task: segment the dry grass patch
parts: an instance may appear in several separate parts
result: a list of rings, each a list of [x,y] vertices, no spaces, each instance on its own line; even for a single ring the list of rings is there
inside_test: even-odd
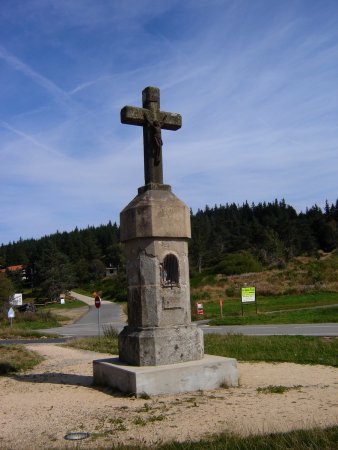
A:
[[[44,358],[37,353],[29,350],[24,347],[20,345],[0,345],[0,376],[12,375],[12,374],[27,370],[32,368],[41,362]]]

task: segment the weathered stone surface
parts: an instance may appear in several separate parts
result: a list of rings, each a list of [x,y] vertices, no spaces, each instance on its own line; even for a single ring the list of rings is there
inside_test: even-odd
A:
[[[109,386],[122,392],[136,395],[138,397],[144,394],[152,395],[181,393],[201,390],[216,389],[225,385],[230,387],[238,385],[238,377],[236,360],[231,358],[225,358],[217,356],[205,355],[201,360],[169,365],[157,366],[135,367],[122,363],[117,358],[113,358],[94,361],[94,384],[97,385]]]
[[[142,108],[130,106],[125,106],[121,111],[121,122],[125,124],[143,126],[144,156],[144,166],[145,184],[146,186],[153,183],[159,186],[163,184],[162,144],[161,129],[176,130],[182,126],[182,119],[180,114],[163,111],[160,111],[160,92],[159,88],[150,86],[144,89],[142,93]]]
[[[203,358],[204,352],[203,335],[202,331],[193,324],[190,325],[152,328],[136,329],[130,326],[124,328],[119,337],[119,356],[120,360],[128,364],[139,366],[153,366],[169,364],[173,364],[181,362],[197,360]]]
[[[183,240],[171,240],[135,239],[125,244],[125,249],[128,286],[128,310],[129,324],[133,326],[146,327],[191,324],[188,252],[187,242]],[[164,286],[160,277],[160,267],[167,254],[174,254],[179,262],[179,284],[172,286]]]
[[[182,238],[186,239],[191,237],[190,216],[189,208],[171,192],[159,190],[148,190],[134,198],[121,213],[120,218],[121,234],[120,238],[122,242],[137,238]]]
[[[160,365],[201,359],[203,355],[203,336],[201,331],[191,324],[188,248],[188,239],[190,235],[190,213],[188,207],[169,190],[146,190],[135,198],[121,213],[121,239],[124,243],[128,285],[128,325],[119,336],[119,354],[121,360],[137,366]]]

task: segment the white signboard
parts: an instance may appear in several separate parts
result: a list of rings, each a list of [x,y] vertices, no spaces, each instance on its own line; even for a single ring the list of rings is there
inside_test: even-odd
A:
[[[8,319],[11,319],[15,317],[15,313],[13,309],[14,308],[10,308],[8,311]]]
[[[242,303],[256,302],[255,290],[255,287],[242,287],[241,291],[242,299]]]
[[[21,306],[23,304],[22,293],[14,293],[16,294],[12,294],[9,299],[9,304],[12,306]]]

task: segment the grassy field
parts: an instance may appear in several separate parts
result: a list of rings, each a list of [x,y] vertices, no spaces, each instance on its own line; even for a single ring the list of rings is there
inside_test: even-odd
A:
[[[258,314],[256,314],[256,305],[252,303],[243,304],[243,318],[240,298],[231,298],[221,297],[210,299],[203,299],[201,294],[198,302],[203,304],[205,314],[202,318],[209,319],[213,319],[211,323],[219,325],[224,324],[234,325],[241,324],[299,323],[313,323],[338,322],[338,305],[338,293],[334,292],[321,292],[308,294],[256,297]],[[192,306],[192,316],[196,321],[202,316],[197,316],[196,311],[195,302]],[[221,308],[219,304],[219,298],[222,298],[222,307],[223,317],[221,317]]]
[[[26,312],[22,313],[16,311],[15,316],[12,322],[12,327],[7,318],[3,318],[0,324],[0,336],[2,331],[9,333],[13,330],[14,334],[17,330],[35,330],[44,328],[48,328],[60,326],[60,322],[58,318],[53,314],[49,311]]]
[[[66,311],[86,306],[83,302],[71,299],[67,299],[65,304],[62,305],[58,303],[48,304],[42,306],[38,306],[36,312],[23,312],[15,311],[15,317],[12,322],[12,326],[11,326],[6,314],[0,315],[0,339],[17,338],[39,338],[42,334],[36,331],[37,330],[62,326],[63,321],[69,319],[62,316],[62,311]]]
[[[295,324],[318,323],[338,323],[338,307],[333,308],[320,308],[311,310],[293,311],[269,314],[260,313],[256,314],[252,312],[249,316],[246,312],[243,317],[239,315],[237,316],[223,316],[223,318],[216,318],[209,321],[210,325],[243,325],[266,324]]]
[[[222,324],[237,325],[241,324],[300,323],[309,323],[338,322],[338,308],[326,308],[338,304],[338,252],[326,253],[321,252],[316,255],[295,257],[285,264],[283,268],[272,268],[258,272],[229,275],[222,273],[210,275],[207,270],[192,277],[191,282],[191,302],[193,319],[198,319],[195,303],[203,303],[205,314],[203,318],[212,319],[212,324]],[[241,303],[241,289],[245,286],[255,286],[256,294],[258,315],[256,315],[256,304],[243,304],[244,318],[242,318]],[[220,299],[223,303],[223,318],[221,318]]]
[[[239,360],[247,361],[290,362],[302,364],[320,364],[325,365],[338,366],[338,339],[334,338],[311,337],[297,336],[245,336],[238,334],[218,335],[216,334],[204,335],[205,353],[222,356],[233,357]],[[105,353],[117,354],[117,337],[111,336],[96,337],[86,338],[73,340],[65,345],[77,348]]]
[[[334,338],[311,337],[299,336],[248,336],[232,334],[226,335],[209,334],[211,335],[205,335],[205,353],[222,356],[233,357],[242,361],[291,362],[301,364],[318,364],[334,366],[338,367],[338,339]]]
[[[0,376],[7,375],[11,375],[15,373],[30,369],[32,368],[43,360],[41,356],[34,352],[27,350],[24,346],[18,345],[9,345],[11,346],[0,345]]]
[[[242,437],[226,433],[221,434],[195,442],[176,442],[163,444],[155,447],[151,447],[135,445],[120,445],[112,446],[110,450],[148,450],[156,448],[158,450],[253,450],[332,450],[337,449],[338,435],[338,426],[325,429],[301,430],[285,433],[277,433],[265,435]]]

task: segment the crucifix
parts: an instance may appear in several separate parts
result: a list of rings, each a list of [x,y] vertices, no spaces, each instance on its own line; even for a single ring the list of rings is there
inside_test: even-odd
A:
[[[174,130],[181,128],[182,124],[182,119],[180,114],[162,111],[160,111],[160,92],[159,88],[153,87],[147,87],[142,92],[142,108],[130,106],[125,106],[121,111],[121,123],[126,124],[143,126],[144,156],[144,165],[145,185],[163,184],[162,140],[161,133],[161,129]]]

